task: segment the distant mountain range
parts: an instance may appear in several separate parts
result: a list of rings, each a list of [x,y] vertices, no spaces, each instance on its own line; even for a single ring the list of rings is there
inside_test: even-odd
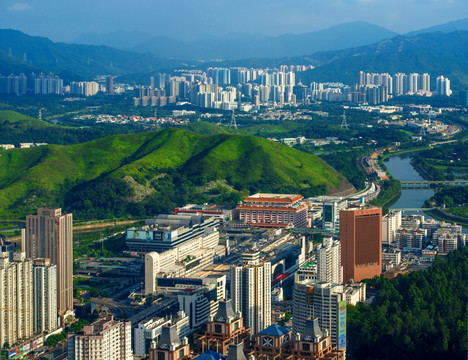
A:
[[[33,71],[38,70],[57,73],[65,72],[82,76],[91,76],[99,74],[112,74],[116,75],[129,73],[146,72],[160,69],[166,71],[182,64],[178,61],[159,58],[149,54],[140,54],[116,49],[106,46],[81,45],[53,42],[47,38],[28,35],[16,30],[2,29],[0,33],[0,73]]]
[[[151,53],[156,56],[170,58],[196,60],[223,59],[238,59],[255,57],[270,58],[305,55],[320,51],[335,50],[344,48],[364,45],[392,37],[398,34],[382,27],[364,22],[351,22],[337,25],[323,30],[301,34],[285,34],[278,36],[267,36],[247,34],[233,34],[225,36],[204,36],[191,41],[184,41],[164,36],[158,36],[148,39],[146,34],[114,33],[103,35],[93,38],[88,35],[82,35],[74,41],[83,43],[112,45],[121,48],[143,53]],[[129,46],[131,41],[133,37],[133,46]]]
[[[53,72],[59,74],[66,80],[92,77],[99,74],[123,75],[125,81],[147,82],[151,74],[167,71],[177,68],[197,67],[205,70],[209,66],[227,67],[232,66],[261,67],[274,67],[284,64],[311,64],[317,68],[297,75],[305,83],[312,81],[339,81],[350,84],[355,83],[360,70],[368,72],[429,72],[434,80],[437,75],[447,75],[456,89],[468,86],[468,31],[461,30],[464,26],[468,27],[468,19],[435,27],[444,31],[394,36],[366,45],[336,50],[316,52],[308,55],[271,58],[267,57],[256,57],[218,61],[182,61],[111,48],[106,46],[55,43],[46,38],[30,36],[15,30],[0,30],[0,73],[4,74],[37,71]],[[275,48],[271,43],[282,40],[283,44],[282,51],[291,43],[292,54],[299,49],[299,44],[303,42],[303,51],[309,53],[308,46],[316,46],[319,42],[307,42],[306,37],[319,37],[317,32],[303,35],[300,41],[296,41],[300,35],[286,35],[282,37],[270,38],[271,42],[264,48]],[[349,35],[354,33],[343,30],[347,27],[375,29],[374,25],[359,23],[354,25],[346,24],[325,30],[320,34]],[[255,37],[250,37],[250,43],[260,40]],[[454,28],[458,30],[450,33],[444,32]],[[340,46],[345,46],[351,44],[343,41]],[[393,34],[382,30],[381,34]],[[233,50],[235,42],[230,42]]]
[[[468,18],[464,18],[466,19],[461,19],[442,24],[426,28],[415,31],[410,32],[405,35],[411,36],[425,33],[440,32],[449,33],[455,31],[468,31]]]
[[[300,34],[285,34],[277,36],[265,36],[253,34],[232,34],[224,36],[205,36],[189,41],[180,40],[165,36],[151,36],[145,33],[120,31],[106,34],[84,34],[75,39],[75,43],[94,45],[106,45],[122,49],[145,53],[151,53],[156,56],[169,58],[197,60],[222,59],[271,58],[293,57],[327,51],[363,46],[401,35],[380,26],[364,22],[352,22],[339,24],[319,31]],[[458,30],[468,30],[468,19],[462,19],[408,33],[408,36],[434,32],[450,32]]]
[[[357,82],[359,71],[372,72],[387,72],[393,75],[398,72],[409,73],[414,72],[431,74],[434,89],[436,76],[443,75],[451,79],[453,87],[458,88],[466,87],[468,83],[468,31],[456,31],[448,34],[443,32],[428,33],[412,36],[399,36],[366,46],[332,52],[321,53],[301,58],[305,61],[321,61],[321,65],[314,69],[302,73],[298,76],[305,83],[312,81],[322,82],[335,81],[352,84]]]

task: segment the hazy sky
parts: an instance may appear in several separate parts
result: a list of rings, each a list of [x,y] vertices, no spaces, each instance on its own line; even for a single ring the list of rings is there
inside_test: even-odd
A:
[[[104,33],[120,30],[135,30],[154,35],[165,35],[183,39],[209,34],[214,35],[222,35],[235,32],[274,35],[286,33],[300,33],[318,30],[343,22],[358,21],[365,21],[380,25],[396,32],[403,33],[461,18],[468,17],[468,0],[164,0],[0,0],[0,28],[12,28],[34,35],[47,36],[54,40],[68,41],[83,33],[95,32]]]

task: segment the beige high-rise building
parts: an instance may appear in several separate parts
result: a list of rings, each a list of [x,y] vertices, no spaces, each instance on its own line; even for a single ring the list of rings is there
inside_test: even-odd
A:
[[[25,252],[17,252],[13,254],[13,261],[10,261],[8,253],[0,253],[0,343],[12,345],[22,339],[29,339],[33,334],[33,314],[32,299],[33,295],[32,276],[32,260],[26,258]]]
[[[252,334],[256,334],[271,325],[271,262],[259,262],[260,251],[250,251],[242,254],[244,264],[241,266],[235,266],[231,267],[231,296],[235,313],[240,311],[244,319],[245,326],[250,327]]]
[[[63,319],[69,313],[73,312],[73,219],[72,214],[63,214],[60,208],[55,209],[49,208],[42,208],[37,210],[37,215],[30,215],[26,217],[25,245],[26,256],[33,259],[44,258],[49,258],[51,263],[57,266],[57,308],[59,316]]]
[[[318,246],[316,251],[317,267],[317,280],[321,282],[329,282],[335,284],[341,284],[343,281],[343,268],[341,265],[341,244],[339,240],[334,240],[330,237],[325,237],[322,244]]]
[[[399,210],[392,210],[386,215],[382,219],[382,243],[384,244],[391,245],[396,239],[396,234],[401,225],[402,219],[402,212]]]
[[[318,317],[318,322],[321,329],[328,331],[331,336],[332,344],[336,346],[340,349],[346,348],[346,297],[343,285],[321,282],[310,280],[306,280],[301,282],[295,282],[293,292],[293,337],[297,334],[303,334],[306,330],[308,318]]]
[[[74,335],[68,338],[68,360],[133,360],[133,355],[131,345],[131,323],[118,321],[114,320],[112,315],[107,316],[99,319],[90,325],[84,326],[82,332]]]
[[[34,290],[33,301],[34,315],[33,313],[34,323],[34,332],[51,332],[58,328],[57,303],[57,266],[50,263],[50,259],[34,259],[33,274],[33,286]]]

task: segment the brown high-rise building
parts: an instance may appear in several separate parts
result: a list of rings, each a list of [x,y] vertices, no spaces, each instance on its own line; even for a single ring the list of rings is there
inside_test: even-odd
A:
[[[61,209],[42,208],[37,210],[37,215],[30,215],[26,217],[25,245],[25,250],[27,257],[34,259],[43,258],[49,258],[52,264],[57,265],[57,308],[59,316],[62,318],[66,317],[68,312],[73,310],[73,219],[72,214],[68,214],[62,215]]]
[[[340,231],[341,253],[341,261],[343,268],[343,280],[345,283],[352,279],[356,282],[360,282],[363,279],[372,278],[381,274],[382,258],[382,212],[381,208],[362,207],[364,208],[353,208],[340,211]]]

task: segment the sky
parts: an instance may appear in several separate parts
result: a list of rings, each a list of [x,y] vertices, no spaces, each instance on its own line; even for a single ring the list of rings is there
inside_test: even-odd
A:
[[[142,32],[154,36],[167,36],[185,40],[208,35],[220,36],[232,33],[275,35],[287,33],[304,33],[323,29],[343,22],[364,21],[379,25],[399,33],[403,33],[463,18],[468,17],[468,0],[163,0],[0,0],[0,28],[9,28],[22,31],[30,35],[45,36],[55,41],[71,41],[81,34],[92,33],[107,33],[121,30]]]

